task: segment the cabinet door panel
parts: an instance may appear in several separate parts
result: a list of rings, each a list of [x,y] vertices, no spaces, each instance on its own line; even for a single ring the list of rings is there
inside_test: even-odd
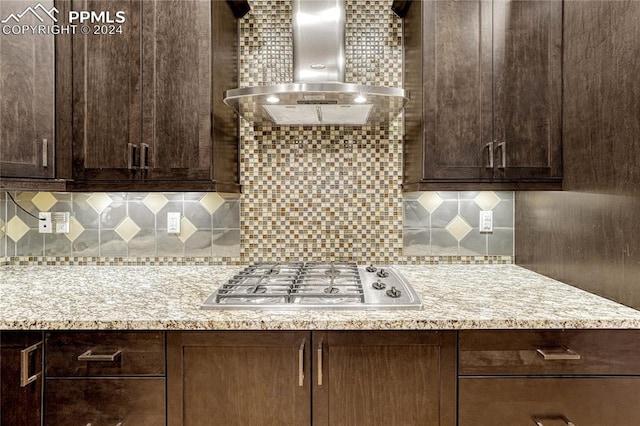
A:
[[[134,176],[129,168],[132,155],[129,143],[139,148],[141,127],[140,118],[140,4],[138,0],[75,0],[72,4],[74,10],[106,11],[115,16],[115,11],[125,11],[126,21],[122,26],[123,34],[106,35],[78,34],[72,37],[73,73],[73,145],[74,179],[79,180],[128,180]]]
[[[310,337],[308,332],[208,332],[204,333],[169,333],[168,338],[169,409],[169,425],[207,426],[214,424],[233,426],[256,425],[310,425],[310,419],[309,349]],[[299,358],[302,349],[303,360]]]
[[[127,425],[165,426],[165,378],[146,379],[142,378],[115,379],[111,378],[101,378],[99,379],[48,379],[46,384],[45,413],[45,426],[69,426],[73,425],[84,426],[90,424],[94,426],[114,426],[118,424]]]
[[[640,424],[640,406],[637,401],[640,390],[640,378],[461,378],[459,386],[459,426],[534,425],[532,417],[536,416],[540,418],[563,415],[578,426],[633,425]],[[566,424],[559,422],[545,421],[544,426]]]
[[[142,170],[146,179],[191,179],[210,180],[212,164],[211,117],[212,112],[211,69],[211,2],[204,0],[144,0],[142,4],[143,70],[143,142],[149,145],[148,160],[148,170]]]
[[[445,333],[429,332],[400,333],[396,332],[329,332],[325,333],[314,333],[314,347],[322,348],[322,359],[316,363],[314,377],[314,425],[348,426],[363,425],[455,425],[455,359],[454,336]],[[322,384],[318,383],[322,375]]]
[[[506,142],[504,149],[504,168],[497,168],[498,177],[518,177],[527,178],[560,176],[560,168],[562,80],[561,68],[562,52],[562,2],[553,0],[529,1],[516,1],[494,0],[494,27],[493,31],[494,57],[493,63],[495,99],[494,113],[495,137],[498,143]],[[503,165],[502,149],[497,149],[495,161],[498,166]]]
[[[424,110],[425,178],[481,178],[489,175],[493,172],[484,166],[488,161],[483,150],[484,144],[492,141],[491,13],[491,3],[487,1],[424,1],[424,28],[425,32],[423,86]]]
[[[54,148],[54,36],[34,35],[28,33],[19,35],[0,35],[0,176],[34,178],[53,178],[55,169],[53,161]],[[9,1],[1,0],[0,5],[0,17],[4,18],[12,14],[20,14],[30,4],[24,1]],[[20,19],[20,25],[36,25],[43,24],[32,14],[27,14]],[[54,6],[53,0],[46,0],[40,2],[48,11]]]

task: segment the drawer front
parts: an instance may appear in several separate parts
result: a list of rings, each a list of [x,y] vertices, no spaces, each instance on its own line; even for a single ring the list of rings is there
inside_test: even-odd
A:
[[[459,333],[459,375],[576,375],[587,374],[610,375],[640,375],[640,359],[637,355],[640,351],[640,330],[506,330],[502,331],[465,331]]]
[[[45,416],[45,426],[115,426],[119,424],[123,426],[133,425],[162,426],[166,425],[165,416],[165,380],[160,378],[124,378],[120,379],[102,378],[94,379],[50,379],[46,381]]]
[[[128,376],[156,376],[165,374],[165,362],[164,335],[160,332],[63,332],[59,333],[47,333],[46,340],[46,377]]]
[[[640,393],[640,378],[588,378],[584,377],[566,378],[476,378],[468,377],[459,379],[459,426],[494,426],[498,425],[535,426],[533,418],[537,418],[545,426],[568,425],[559,416],[563,416],[577,426],[634,425],[640,424],[640,405],[637,398]]]

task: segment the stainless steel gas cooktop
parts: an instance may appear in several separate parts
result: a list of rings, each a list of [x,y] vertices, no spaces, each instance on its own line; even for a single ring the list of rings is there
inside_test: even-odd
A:
[[[372,310],[383,309],[422,309],[422,303],[412,287],[397,271],[390,267],[376,266],[359,266],[354,263],[335,263],[296,263],[256,264],[246,268],[209,296],[202,306],[203,309],[278,309],[289,310],[322,309]]]

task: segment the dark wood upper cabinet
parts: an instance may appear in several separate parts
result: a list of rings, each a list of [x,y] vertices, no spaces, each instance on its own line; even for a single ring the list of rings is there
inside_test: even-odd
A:
[[[54,154],[54,115],[55,111],[54,98],[54,35],[32,35],[28,33],[17,35],[9,34],[0,36],[0,112],[0,177],[19,178],[53,178],[55,173]],[[29,4],[23,1],[4,1],[0,2],[0,15],[3,19],[11,14],[20,14]],[[27,14],[21,18],[20,24],[35,25],[41,24],[33,14]],[[46,0],[39,3],[50,10],[54,4],[53,0]]]
[[[500,189],[561,189],[562,1],[496,1],[413,1],[404,17],[405,55],[405,87],[410,91],[412,99],[405,111],[405,145],[404,190],[496,188]]]
[[[74,0],[71,7],[76,10],[125,11],[127,21],[122,24],[122,34],[77,34],[71,37],[73,110],[72,156],[73,160],[72,189],[81,190],[113,189],[208,190],[235,192],[239,191],[237,121],[233,112],[222,103],[224,90],[237,86],[237,21],[228,2],[199,0],[171,1],[145,0]]]

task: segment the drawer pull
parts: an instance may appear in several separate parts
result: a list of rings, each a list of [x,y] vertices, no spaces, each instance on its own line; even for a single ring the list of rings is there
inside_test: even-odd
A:
[[[322,386],[323,384],[323,337],[319,342],[317,350],[318,364],[317,370],[318,372],[318,386]]]
[[[37,372],[31,376],[29,375],[30,369],[30,355],[34,352],[41,346],[42,342],[40,342],[22,350],[21,351],[20,376],[20,386],[24,387],[37,380],[41,376],[42,372]]]
[[[562,347],[557,348],[540,348],[535,351],[545,360],[577,360],[581,359],[581,355],[570,349]]]
[[[298,353],[298,386],[300,387],[304,386],[304,357],[305,343],[305,339],[303,339],[300,345]]]
[[[123,424],[124,423],[120,422],[115,425],[116,426],[123,426]],[[92,426],[92,423],[87,423],[86,426]]]
[[[540,417],[536,416],[532,417],[532,419],[537,426],[544,426],[544,424],[541,420],[560,420],[566,423],[567,426],[576,426],[573,422],[563,415],[555,415],[551,416],[544,416]]]
[[[87,351],[77,357],[78,361],[102,362],[114,362],[121,354],[121,350],[117,350],[114,354],[93,354],[91,350],[87,350]]]

